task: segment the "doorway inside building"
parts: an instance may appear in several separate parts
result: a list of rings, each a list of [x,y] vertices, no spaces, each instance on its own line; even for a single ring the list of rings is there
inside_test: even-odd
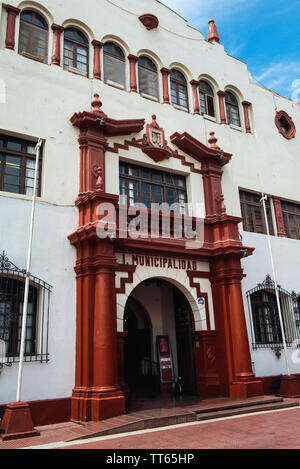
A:
[[[183,394],[196,394],[196,380],[194,350],[194,328],[192,312],[189,303],[181,291],[169,281],[157,278],[151,278],[138,285],[133,291],[128,299],[125,307],[124,322],[124,329],[127,333],[124,348],[124,357],[125,379],[129,387],[130,393],[136,394],[159,393],[162,389],[171,391],[171,383],[161,383],[161,375],[160,356],[158,352],[158,337],[166,337],[169,343],[173,380],[180,380]]]

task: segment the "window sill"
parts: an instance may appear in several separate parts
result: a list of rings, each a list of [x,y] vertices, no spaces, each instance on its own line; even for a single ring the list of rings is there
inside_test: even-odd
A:
[[[154,96],[149,95],[145,93],[140,93],[140,94],[143,98],[148,99],[153,101],[158,102],[158,98]]]
[[[12,193],[10,192],[0,191],[0,197],[6,197],[16,199],[24,200],[28,201],[32,201],[32,196],[29,196],[25,194]],[[37,202],[38,201],[42,201],[42,197],[36,197]]]
[[[183,111],[189,113],[189,110],[187,108],[174,104],[172,104],[175,109]]]
[[[206,114],[202,114],[202,117],[205,119],[209,120],[213,122],[217,122],[216,118],[212,116]]]
[[[85,77],[87,77],[87,73],[73,67],[64,67],[64,71],[65,70],[72,73]]]
[[[110,86],[123,90],[125,90],[125,86],[116,82],[110,81],[112,80],[106,80],[108,81],[104,82]]]
[[[231,128],[238,131],[242,132],[242,127],[237,126],[232,124],[229,124],[230,128]]]

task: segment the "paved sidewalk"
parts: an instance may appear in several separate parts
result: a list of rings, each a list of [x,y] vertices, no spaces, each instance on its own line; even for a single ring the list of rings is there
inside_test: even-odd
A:
[[[174,425],[183,424],[188,425],[189,421],[193,423],[192,429],[195,425],[201,425],[195,421],[231,415],[235,412],[243,413],[259,411],[262,405],[264,409],[272,409],[281,404],[272,403],[275,396],[263,396],[259,398],[239,399],[218,398],[214,399],[202,399],[195,397],[176,398],[166,395],[156,399],[146,399],[136,400],[127,414],[96,423],[90,422],[82,425],[69,422],[41,427],[35,427],[40,431],[40,436],[16,440],[0,441],[0,449],[19,449],[44,445],[59,442],[69,442],[83,438],[88,438],[98,436],[104,437],[102,444],[110,445],[115,438],[111,436],[103,436],[112,433],[117,434],[121,433],[126,434],[142,430],[170,425],[168,431],[175,431]],[[134,437],[129,437],[129,440],[123,439],[123,435],[119,435],[121,444],[131,444],[131,438],[135,441]],[[287,399],[284,404],[289,405],[299,404],[299,399]],[[295,416],[300,415],[300,406],[294,410]],[[181,439],[179,445],[174,447],[185,447]],[[148,448],[148,443],[144,442],[142,447]],[[287,416],[293,415],[289,409]],[[155,442],[156,429],[153,436]],[[262,419],[268,415],[264,413]],[[188,438],[187,442],[194,441]],[[300,435],[300,422],[298,435]],[[168,446],[156,446],[161,447],[168,448]],[[259,401],[261,405],[256,405]],[[146,433],[144,438],[148,438]]]

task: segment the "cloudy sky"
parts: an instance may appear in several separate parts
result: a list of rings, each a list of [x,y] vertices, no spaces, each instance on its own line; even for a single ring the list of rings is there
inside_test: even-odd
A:
[[[207,21],[212,18],[215,20],[222,43],[228,53],[246,62],[253,78],[266,87],[282,95],[300,102],[300,0],[167,0],[160,0],[165,4],[184,17],[190,25],[198,29],[207,37]]]

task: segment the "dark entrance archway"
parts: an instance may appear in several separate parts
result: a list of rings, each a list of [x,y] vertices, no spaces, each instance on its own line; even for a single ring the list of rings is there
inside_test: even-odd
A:
[[[183,394],[197,394],[194,346],[194,324],[192,312],[189,303],[182,292],[170,282],[164,279],[156,278],[151,278],[139,284],[133,291],[128,299],[125,307],[124,322],[124,329],[127,333],[124,346],[124,357],[125,379],[129,387],[130,393],[138,394],[150,392],[159,392],[162,388],[170,390],[171,384],[161,386],[159,361],[157,351],[156,336],[167,335],[169,340],[173,365],[173,378],[181,378]]]

